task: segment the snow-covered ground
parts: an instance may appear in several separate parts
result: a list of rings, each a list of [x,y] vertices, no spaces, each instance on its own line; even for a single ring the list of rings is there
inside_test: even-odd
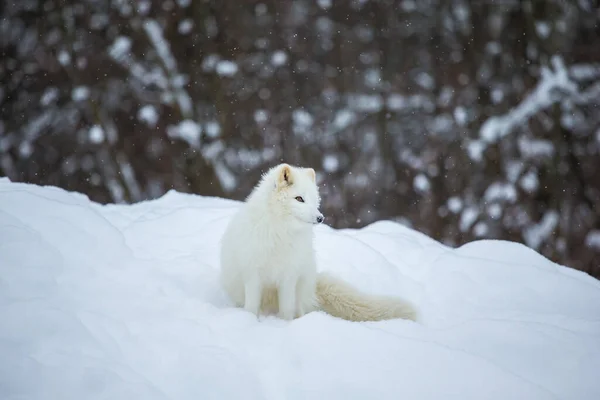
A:
[[[396,223],[380,222],[359,230],[334,230],[322,225],[317,230],[319,268],[333,271],[365,291],[401,295],[416,303],[423,318],[417,323],[401,320],[354,324],[315,312],[288,323],[271,316],[257,320],[243,310],[232,308],[218,284],[218,242],[226,224],[240,203],[171,192],[158,200],[127,206],[102,206],[91,202],[84,196],[54,188],[12,183],[0,178],[0,399],[88,399],[329,399],[501,399],[600,399],[600,282],[580,272],[554,264],[523,245],[498,241],[478,241],[453,250]]]

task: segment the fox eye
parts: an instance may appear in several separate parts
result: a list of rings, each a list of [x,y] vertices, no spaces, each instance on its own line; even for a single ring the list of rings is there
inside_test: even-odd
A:
[[[304,199],[300,196],[298,196],[294,198],[296,199],[296,200],[302,203],[304,203]]]

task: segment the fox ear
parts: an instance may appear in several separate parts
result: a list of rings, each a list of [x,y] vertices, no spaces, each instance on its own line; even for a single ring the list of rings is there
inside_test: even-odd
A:
[[[316,174],[314,169],[312,168],[307,168],[307,172],[310,177],[313,181],[314,183],[316,180]]]
[[[286,164],[282,164],[280,168],[280,170],[277,183],[278,183],[278,186],[290,185],[293,183],[292,176],[292,171],[290,165]]]

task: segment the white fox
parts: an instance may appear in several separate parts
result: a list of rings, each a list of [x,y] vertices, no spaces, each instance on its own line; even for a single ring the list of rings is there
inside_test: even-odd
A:
[[[319,211],[320,199],[313,169],[296,167],[284,163],[272,168],[265,174],[228,225],[221,241],[221,281],[224,288],[235,304],[256,315],[274,313],[286,320],[294,319],[312,311],[322,310],[336,317],[352,321],[371,321],[399,318],[415,320],[416,312],[412,305],[398,298],[363,294],[348,284],[325,273],[317,273],[315,252],[313,245],[313,226],[324,221],[324,217]]]

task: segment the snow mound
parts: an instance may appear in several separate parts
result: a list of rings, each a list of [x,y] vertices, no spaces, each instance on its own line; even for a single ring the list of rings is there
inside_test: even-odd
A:
[[[258,320],[241,309],[234,309],[218,285],[218,243],[228,220],[240,205],[234,201],[169,192],[160,199],[127,206],[94,204],[82,195],[55,188],[13,183],[0,178],[0,397],[4,399],[387,399],[600,399],[600,283],[587,275],[555,264],[520,244],[490,240],[474,242],[453,250],[421,234],[391,222],[379,222],[359,230],[335,230],[321,225],[317,230],[318,268],[333,272],[366,292],[401,295],[417,304],[422,319],[417,323],[401,320],[352,324],[317,311],[289,323],[270,316]]]

